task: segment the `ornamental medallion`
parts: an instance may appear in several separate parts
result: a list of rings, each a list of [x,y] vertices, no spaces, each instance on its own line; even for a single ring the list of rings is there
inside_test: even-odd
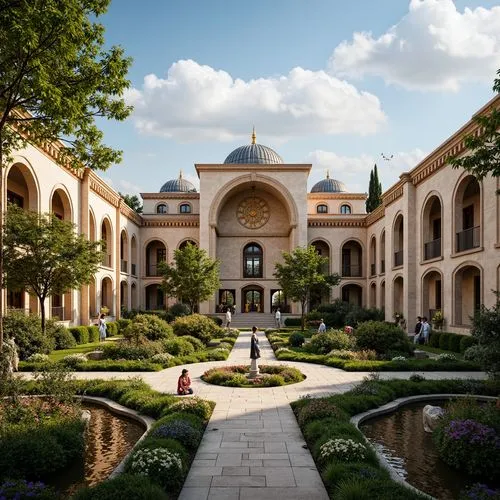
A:
[[[258,197],[250,197],[243,200],[240,204],[237,210],[237,218],[240,224],[249,229],[257,229],[263,226],[268,222],[270,215],[269,207],[266,201]]]

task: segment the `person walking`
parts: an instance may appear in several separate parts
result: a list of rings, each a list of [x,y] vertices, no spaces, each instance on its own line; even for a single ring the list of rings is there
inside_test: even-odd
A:
[[[420,343],[428,345],[427,344],[429,343],[429,339],[431,330],[431,327],[426,317],[423,317],[422,322],[422,326]]]
[[[99,317],[98,325],[99,333],[99,341],[102,342],[106,339],[107,333],[107,328],[105,318],[105,316],[102,312]]]
[[[414,342],[416,345],[419,341],[420,334],[422,329],[422,319],[419,315],[417,318],[417,322],[414,329]]]
[[[180,376],[179,375],[177,390],[177,394],[180,395],[188,395],[193,394],[193,389],[189,386],[191,386],[191,381],[189,376],[189,372],[187,369],[183,369]]]
[[[326,332],[326,326],[324,322],[324,321],[323,317],[320,321],[319,327],[318,328],[318,332],[316,333],[322,333]]]
[[[276,310],[275,314],[275,318],[276,326],[279,330],[281,327],[281,314],[279,306]]]
[[[226,311],[226,329],[228,329],[229,330],[231,322],[232,317],[231,315],[231,311],[229,307],[228,307]]]

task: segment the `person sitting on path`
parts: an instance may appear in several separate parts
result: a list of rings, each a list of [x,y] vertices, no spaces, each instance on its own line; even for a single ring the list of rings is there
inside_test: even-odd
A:
[[[257,335],[257,327],[253,325],[252,330],[251,343],[250,358],[252,359],[256,359],[260,358],[260,354],[259,341]]]
[[[229,330],[232,317],[231,316],[231,311],[229,307],[228,307],[226,311],[226,328]]]
[[[191,386],[191,381],[189,376],[189,372],[187,369],[183,369],[181,375],[178,380],[177,394],[180,395],[188,395],[193,394],[193,389],[189,386]]]
[[[318,330],[318,333],[322,333],[326,332],[326,326],[323,319],[322,320],[321,318],[320,323]]]

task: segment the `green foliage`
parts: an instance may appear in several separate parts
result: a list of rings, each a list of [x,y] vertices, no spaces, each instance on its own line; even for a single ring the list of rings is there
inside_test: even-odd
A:
[[[193,344],[183,338],[174,338],[162,341],[162,344],[164,351],[174,356],[180,356],[192,354],[195,350]]]
[[[154,315],[146,314],[139,314],[132,319],[131,323],[127,326],[123,332],[124,338],[138,345],[142,343],[146,340],[156,341],[157,340],[165,339],[172,336],[172,327],[165,321]]]
[[[450,346],[449,341],[451,338],[452,334],[447,332],[442,332],[439,338],[439,348],[445,350],[450,350],[449,348]]]
[[[358,479],[377,479],[386,480],[390,477],[388,472],[384,469],[375,467],[371,465],[361,462],[341,463],[343,462],[332,462],[327,465],[322,473],[322,477],[328,492],[333,493],[338,485],[347,480]]]
[[[385,316],[383,309],[371,308],[367,309],[345,302],[340,299],[336,299],[330,304],[323,304],[318,306],[317,310],[308,314],[308,319],[319,320],[321,317],[329,327],[336,328],[342,328],[347,325],[355,328],[360,323],[372,320],[375,321],[383,321]]]
[[[116,322],[118,325],[118,333],[122,333],[127,327],[131,322],[131,320],[129,319],[121,318],[116,321]]]
[[[391,480],[359,480],[359,478],[351,478],[339,482],[338,487],[335,489],[334,498],[340,500],[367,500],[380,499],[403,500],[426,500],[428,497]]]
[[[355,341],[354,337],[345,333],[340,330],[329,330],[328,332],[313,335],[310,342],[306,345],[307,351],[317,354],[326,354],[335,349],[350,349],[354,347]]]
[[[368,197],[365,203],[367,213],[370,213],[382,203],[382,187],[378,177],[377,165],[375,164],[370,173],[370,177],[368,193]]]
[[[246,374],[250,371],[250,366],[238,365],[236,366],[230,366],[208,369],[202,376],[202,380],[208,383],[225,386],[234,387],[271,387],[284,385],[299,382],[305,379],[303,374],[297,369],[281,365],[260,365],[260,370],[261,376],[253,379],[249,379]]]
[[[136,195],[122,194],[124,193],[119,192],[119,194],[124,201],[126,205],[139,214],[142,214],[143,210],[143,206],[138,196]]]
[[[431,347],[435,347],[439,349],[441,332],[439,332],[431,331],[429,339],[429,344]]]
[[[198,314],[193,314],[188,316],[178,317],[172,325],[174,334],[178,336],[191,336],[196,338],[203,342],[206,345],[212,338],[224,335],[224,332],[208,317]]]
[[[100,341],[100,337],[99,328],[95,325],[87,326],[89,338],[89,343],[93,343],[98,342]]]
[[[77,234],[75,223],[65,220],[61,220],[53,213],[41,214],[35,211],[28,211],[11,204],[7,211],[4,229],[4,250],[3,255],[7,286],[13,289],[25,289],[32,295],[36,296],[40,302],[42,331],[45,331],[45,319],[44,306],[46,298],[56,294],[63,294],[74,289],[78,289],[84,284],[90,283],[98,269],[103,253],[99,248],[102,243],[89,241],[84,235]]]
[[[146,360],[152,357],[152,356],[163,352],[163,348],[160,342],[147,342],[139,345],[131,343],[127,341],[123,341],[121,342],[105,343],[102,347],[105,359],[122,360],[120,359],[129,360]]]
[[[302,322],[301,318],[290,317],[286,317],[284,322],[285,326],[290,327],[296,327],[301,326]]]
[[[314,420],[328,417],[330,418],[334,418],[339,422],[348,420],[346,413],[344,411],[331,401],[325,398],[318,399],[312,399],[297,412],[297,419],[300,426],[302,427]]]
[[[7,339],[14,338],[17,345],[20,359],[24,360],[33,354],[37,353],[48,354],[54,347],[54,339],[42,333],[40,318],[35,315],[26,315],[22,312],[18,311],[11,311],[3,320],[4,335]]]
[[[289,337],[288,341],[291,346],[296,347],[302,347],[305,341],[305,339],[304,335],[298,332],[293,332]]]
[[[189,413],[197,416],[204,421],[208,421],[212,413],[212,409],[209,403],[205,400],[196,397],[181,399],[164,410],[161,416],[165,416],[175,412]]]
[[[369,321],[360,324],[354,332],[358,348],[364,350],[374,350],[380,355],[388,355],[390,351],[405,354],[410,354],[411,348],[407,336],[403,330],[394,324],[375,321]]]
[[[89,343],[89,327],[83,326],[79,326],[75,327],[70,327],[68,331],[72,334],[75,339],[77,344],[79,345],[81,344],[85,344]]]
[[[54,489],[41,482],[28,481],[24,479],[18,480],[8,480],[0,484],[0,497],[4,500],[15,500],[13,499],[25,500],[29,499],[36,500],[59,500],[60,496]]]
[[[152,482],[148,477],[132,474],[121,474],[107,481],[105,481],[93,487],[80,490],[71,498],[74,500],[121,500],[125,499],[144,500],[169,500],[171,497],[158,485]]]
[[[205,346],[203,342],[197,338],[189,335],[187,335],[182,337],[182,340],[189,342],[193,347],[195,351],[204,350]],[[233,339],[228,340],[232,341],[231,346],[235,343]]]
[[[118,335],[119,329],[118,323],[113,321],[109,321],[111,322],[106,322],[106,327],[107,337],[112,337]]]
[[[464,354],[466,350],[476,344],[476,340],[475,338],[471,336],[466,336],[464,334],[460,340],[460,353]]]
[[[312,290],[319,293],[326,291],[340,282],[340,278],[337,274],[327,275],[324,272],[328,259],[319,255],[315,247],[312,245],[306,248],[297,247],[291,253],[285,252],[282,253],[284,263],[276,263],[274,275],[279,285],[282,289],[284,293],[290,300],[300,302],[301,306],[301,322],[302,330],[304,330],[304,318],[306,307],[309,301],[310,295]]]
[[[159,263],[159,272],[163,277],[162,288],[168,296],[176,298],[178,302],[182,302],[188,305],[192,314],[194,312],[199,303],[209,299],[220,286],[219,275],[220,262],[210,258],[205,250],[201,249],[194,245],[188,243],[181,249],[174,250],[174,264],[172,265],[166,262]]]
[[[51,319],[47,321],[46,328],[46,335],[54,339],[54,349],[59,350],[72,348],[77,346],[76,341],[74,337],[67,328]]]
[[[178,302],[177,303],[173,305],[169,308],[169,312],[174,318],[174,319],[180,316],[185,316],[190,314],[190,310],[188,305]]]

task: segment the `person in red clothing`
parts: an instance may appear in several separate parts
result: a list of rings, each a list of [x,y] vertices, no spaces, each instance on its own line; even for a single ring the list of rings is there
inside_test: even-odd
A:
[[[178,395],[184,395],[193,394],[193,391],[191,387],[190,388],[191,382],[188,371],[187,369],[183,369],[181,375],[178,380],[178,384],[177,391]]]

